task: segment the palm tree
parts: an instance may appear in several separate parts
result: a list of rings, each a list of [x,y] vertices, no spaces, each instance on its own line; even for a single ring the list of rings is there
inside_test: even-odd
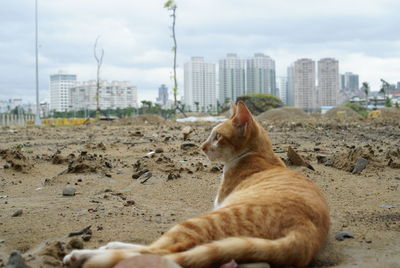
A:
[[[368,97],[370,89],[370,87],[368,83],[369,82],[363,82],[362,85],[362,90],[365,94],[366,96],[366,100],[365,104],[367,108],[368,106]]]

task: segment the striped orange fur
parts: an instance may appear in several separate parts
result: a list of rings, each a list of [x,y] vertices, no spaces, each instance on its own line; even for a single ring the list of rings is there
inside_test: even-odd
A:
[[[283,266],[306,267],[322,247],[329,231],[330,222],[327,204],[318,187],[309,179],[300,174],[288,169],[278,156],[273,153],[271,143],[266,132],[254,119],[244,103],[240,102],[236,105],[232,105],[232,115],[230,119],[215,127],[206,141],[200,146],[211,161],[220,161],[225,164],[223,178],[217,194],[215,209],[201,216],[187,220],[175,226],[151,245],[140,249],[128,249],[110,250],[89,258],[84,264],[84,268],[97,267],[111,267],[134,252],[145,254],[160,254],[184,267],[216,267],[233,259],[239,262],[265,261],[273,265]]]

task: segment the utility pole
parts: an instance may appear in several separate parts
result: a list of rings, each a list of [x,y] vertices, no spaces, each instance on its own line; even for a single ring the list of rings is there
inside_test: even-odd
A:
[[[35,124],[36,126],[40,126],[41,125],[40,112],[39,93],[39,83],[38,78],[39,80],[38,71],[38,7],[37,0],[35,0],[35,48],[36,68],[36,107]]]

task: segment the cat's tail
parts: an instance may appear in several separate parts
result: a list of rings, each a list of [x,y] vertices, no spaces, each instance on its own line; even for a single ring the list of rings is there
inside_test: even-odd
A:
[[[164,256],[165,257],[176,262],[184,267],[199,268],[204,267],[208,267],[230,261],[233,259],[239,262],[251,262],[262,261],[267,262],[272,265],[288,265],[298,267],[303,267],[309,264],[309,263],[318,252],[322,243],[315,237],[307,237],[307,233],[294,230],[284,237],[275,240],[271,240],[259,238],[245,237],[231,237],[197,246],[189,250]]]

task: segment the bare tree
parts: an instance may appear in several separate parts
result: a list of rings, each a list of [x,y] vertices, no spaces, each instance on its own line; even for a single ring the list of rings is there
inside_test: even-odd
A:
[[[102,47],[101,51],[101,55],[99,57],[97,54],[97,46],[100,36],[98,36],[95,41],[94,48],[94,56],[97,63],[97,69],[96,88],[96,118],[98,119],[100,116],[100,106],[99,101],[100,95],[99,97],[100,87],[100,71],[103,59],[104,54],[104,50]]]
[[[164,4],[164,8],[168,9],[171,13],[172,21],[172,26],[171,28],[172,32],[172,36],[174,44],[172,48],[173,54],[174,52],[173,71],[174,86],[173,91],[175,109],[178,109],[186,118],[186,115],[183,110],[178,103],[177,100],[178,85],[176,71],[177,63],[176,65],[177,59],[177,43],[175,30],[176,18],[176,12],[177,6],[174,0],[167,0]]]

